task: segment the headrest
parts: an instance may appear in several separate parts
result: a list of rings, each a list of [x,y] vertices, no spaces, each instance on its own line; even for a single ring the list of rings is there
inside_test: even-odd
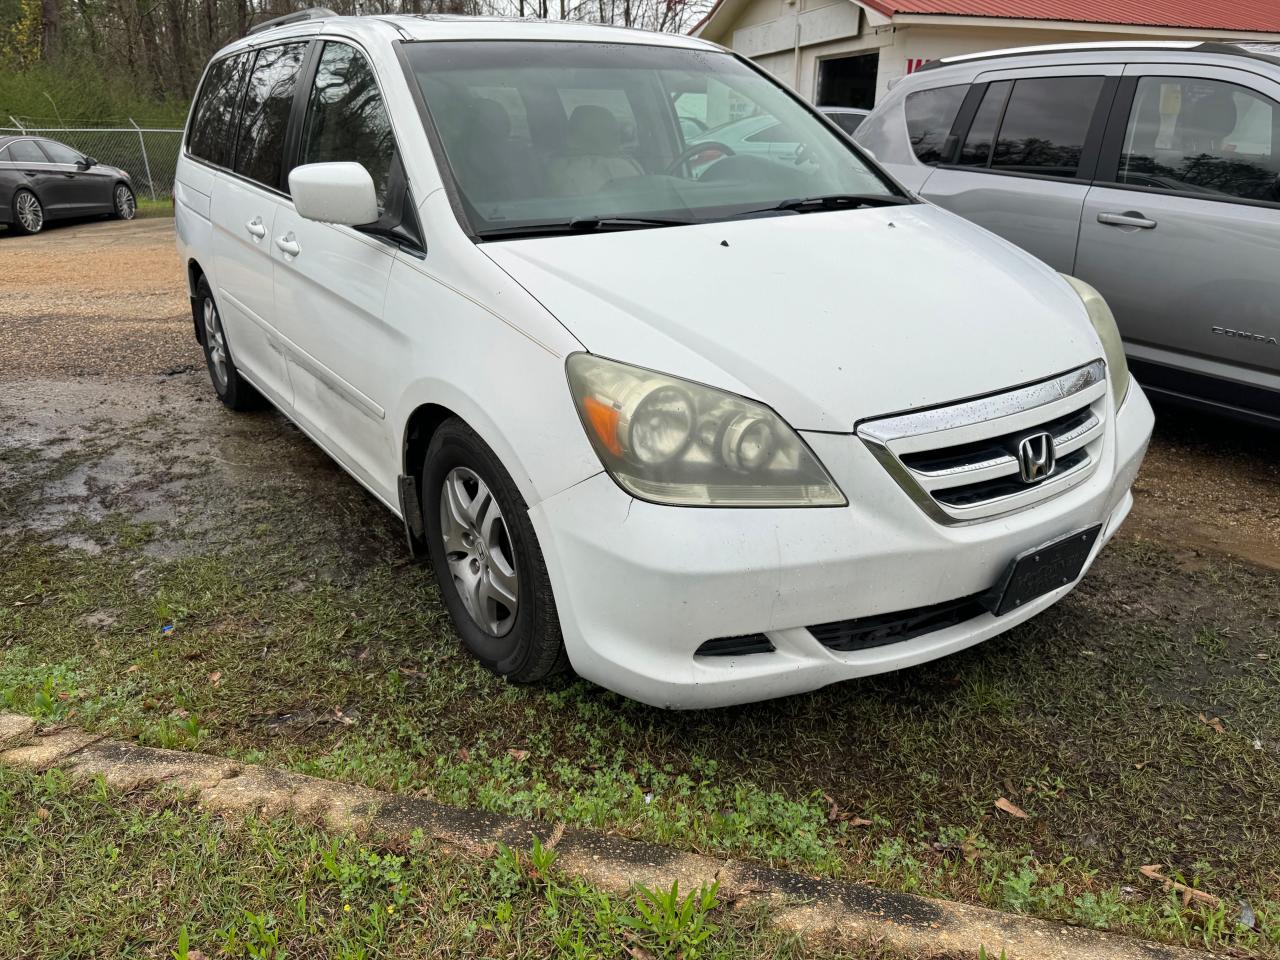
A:
[[[576,107],[570,117],[567,144],[569,153],[608,156],[620,154],[622,135],[620,125],[615,115],[605,107],[594,105],[581,105]]]
[[[506,109],[497,101],[486,98],[478,98],[473,101],[468,124],[471,130],[496,139],[505,139],[510,137],[510,117]]]

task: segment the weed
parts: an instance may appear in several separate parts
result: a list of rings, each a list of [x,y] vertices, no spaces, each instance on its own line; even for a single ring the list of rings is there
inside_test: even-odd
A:
[[[720,928],[710,920],[710,914],[717,906],[718,881],[681,898],[678,881],[674,881],[669,890],[655,890],[639,886],[634,904],[638,916],[622,916],[620,922],[634,932],[638,942],[661,958],[694,960],[705,955],[705,944]]]

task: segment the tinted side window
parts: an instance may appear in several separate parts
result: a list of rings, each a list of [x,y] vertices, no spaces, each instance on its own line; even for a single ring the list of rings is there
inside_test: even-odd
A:
[[[46,157],[33,140],[22,140],[13,142],[9,146],[9,159],[15,162],[38,163],[42,164],[49,162]]]
[[[974,117],[962,148],[958,163],[963,165],[976,166],[987,166],[989,162],[996,130],[1012,85],[1012,81],[999,81],[990,84]]]
[[[251,55],[242,54],[215,62],[209,69],[193,112],[187,147],[191,154],[220,166],[229,167],[235,132],[236,111]]]
[[[237,173],[270,187],[279,188],[283,164],[286,133],[299,71],[308,46],[307,41],[259,49],[246,89],[241,115],[234,168]]]
[[[968,89],[967,85],[961,84],[947,87],[918,91],[908,95],[904,107],[909,140],[916,157],[924,164],[935,164],[951,159],[942,155],[945,143]]]
[[[1103,84],[1103,77],[1070,76],[1020,79],[1015,83],[1006,108],[991,162],[992,168],[1069,177],[1076,176],[1086,138]]]
[[[1280,202],[1280,104],[1248,88],[1223,81],[1196,78],[1142,77],[1137,86],[1118,174],[1118,181],[1158,190],[1187,191],[1244,199]]]
[[[7,147],[0,147],[0,162],[5,162],[10,160]]]
[[[380,209],[386,206],[387,191],[395,145],[387,114],[370,65],[361,53],[347,44],[326,43],[318,64],[314,84],[309,97],[300,163],[351,161],[361,163],[369,172],[374,182]]]
[[[83,158],[80,153],[65,145],[54,141],[39,141],[40,146],[52,162],[62,164],[76,164]]]

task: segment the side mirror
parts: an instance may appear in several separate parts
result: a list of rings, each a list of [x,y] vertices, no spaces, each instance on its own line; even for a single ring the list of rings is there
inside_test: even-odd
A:
[[[96,158],[86,156],[81,158],[79,165],[81,166],[86,170],[98,164],[98,162]]]
[[[353,162],[329,162],[301,165],[289,173],[289,185],[296,212],[305,219],[327,223],[354,226],[373,223],[379,216],[375,187],[371,175],[361,164]]]

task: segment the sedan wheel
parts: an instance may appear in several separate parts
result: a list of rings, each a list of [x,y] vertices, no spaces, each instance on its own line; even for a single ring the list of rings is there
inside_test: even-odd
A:
[[[136,214],[136,200],[133,192],[126,184],[118,184],[115,188],[113,198],[115,218],[126,220],[133,220]]]
[[[518,575],[509,531],[498,502],[478,475],[468,468],[460,466],[449,471],[441,488],[440,501],[441,528],[449,571],[465,608],[477,625],[493,636],[501,637],[509,633],[515,621],[519,599]]]
[[[42,205],[36,196],[28,191],[24,190],[16,194],[13,201],[16,218],[16,224],[23,233],[34,234],[40,232],[44,224],[44,218]]]

